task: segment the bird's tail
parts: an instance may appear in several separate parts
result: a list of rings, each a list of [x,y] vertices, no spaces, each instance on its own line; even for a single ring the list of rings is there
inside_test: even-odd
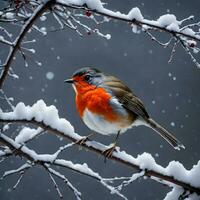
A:
[[[170,133],[156,122],[153,119],[149,118],[146,121],[147,125],[157,132],[160,136],[164,138],[171,146],[177,150],[181,150],[179,149],[181,148],[185,149],[185,146],[177,139]]]

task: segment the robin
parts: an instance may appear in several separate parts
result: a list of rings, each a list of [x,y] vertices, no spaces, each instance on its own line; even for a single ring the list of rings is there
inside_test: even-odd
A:
[[[76,106],[79,114],[85,124],[92,130],[101,134],[105,135],[109,135],[113,134],[116,135],[114,142],[104,153],[105,157],[110,157],[115,149],[119,136],[130,128],[134,126],[144,125],[154,130],[170,144],[174,148],[178,150],[181,148],[185,148],[183,144],[164,128],[151,118],[145,108],[141,100],[119,79],[111,75],[106,74],[95,68],[86,67],[78,70],[71,76],[73,77],[64,81],[68,83],[71,83],[75,91],[76,95]]]

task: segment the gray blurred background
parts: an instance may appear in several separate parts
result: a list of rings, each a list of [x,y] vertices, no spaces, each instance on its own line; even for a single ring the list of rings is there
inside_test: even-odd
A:
[[[200,81],[200,72],[191,61],[182,48],[177,48],[172,64],[168,64],[171,48],[164,49],[154,42],[150,40],[148,36],[143,33],[139,34],[132,33],[131,29],[127,24],[119,22],[110,22],[97,27],[104,33],[109,33],[113,36],[109,41],[93,34],[89,35],[85,33],[83,38],[71,30],[52,32],[45,36],[33,31],[27,38],[31,39],[36,38],[37,42],[29,46],[36,49],[36,53],[32,57],[41,62],[43,66],[38,66],[30,61],[29,67],[25,67],[20,54],[12,66],[15,72],[21,77],[17,80],[7,79],[5,83],[4,90],[9,97],[14,97],[14,105],[21,101],[30,105],[42,98],[48,105],[54,104],[59,111],[59,115],[69,120],[75,128],[76,132],[82,135],[87,135],[92,132],[83,124],[76,111],[74,100],[74,92],[70,85],[64,84],[63,80],[69,77],[77,69],[83,66],[91,66],[112,74],[123,80],[141,99],[152,117],[169,130],[186,146],[185,150],[175,151],[160,137],[148,128],[140,127],[129,130],[120,138],[119,147],[134,156],[147,152],[151,153],[159,164],[165,166],[172,160],[180,161],[189,170],[200,158],[199,144],[200,140],[199,129],[200,99],[199,87]],[[42,169],[37,167],[28,171],[21,183],[15,191],[10,190],[17,180],[16,174],[0,182],[0,200],[7,200],[30,200],[59,199],[47,173]],[[136,1],[126,0],[117,0],[113,1],[106,1],[108,8],[126,13],[133,7],[138,6],[146,19],[156,19],[161,15],[168,13],[174,13],[180,20],[193,14],[199,21],[200,17],[199,9],[200,5],[199,0],[170,0],[150,0]],[[62,154],[62,158],[78,163],[87,163],[93,169],[105,177],[122,176],[131,176],[133,170],[112,161],[104,162],[104,158],[92,152],[87,152],[75,146]],[[163,199],[170,188],[150,180],[140,180],[133,183],[124,189],[123,193],[131,200]],[[110,199],[120,199],[116,196],[111,194],[96,181],[65,169],[60,170],[79,188],[83,195],[83,199],[91,200]],[[29,144],[30,148],[36,149],[38,153],[53,153],[62,145],[66,143],[53,136],[46,134]],[[7,169],[18,168],[23,161],[13,158],[0,163],[0,175]],[[75,199],[74,195],[63,183],[58,180],[64,199]],[[112,137],[98,135],[92,138],[107,145],[113,141]],[[47,26],[47,30],[58,25],[54,20],[50,19],[45,22],[38,22],[39,27]],[[5,57],[7,50],[1,47],[0,52],[1,59]],[[158,33],[160,39],[167,40],[165,33]],[[1,107],[8,108],[1,99]],[[16,135],[18,130],[8,133]],[[93,28],[97,26],[93,23],[89,23]],[[52,80],[47,77],[53,73]]]

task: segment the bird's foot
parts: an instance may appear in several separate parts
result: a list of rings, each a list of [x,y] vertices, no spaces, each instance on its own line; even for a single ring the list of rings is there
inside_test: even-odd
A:
[[[114,151],[116,151],[116,144],[114,144],[116,143],[112,144],[112,146],[102,152],[102,153],[105,157],[105,160],[104,160],[106,163],[106,158],[111,158]]]
[[[85,143],[88,139],[88,138],[89,137],[85,136],[83,137],[79,140],[74,143],[81,145]]]
[[[87,141],[88,141],[91,136],[95,134],[96,133],[92,133],[86,136],[83,136],[80,140],[76,141],[76,144],[82,145]]]

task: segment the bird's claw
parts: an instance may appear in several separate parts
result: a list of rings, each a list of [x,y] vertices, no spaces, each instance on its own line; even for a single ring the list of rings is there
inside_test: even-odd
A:
[[[89,139],[88,136],[84,136],[86,137],[83,137],[79,140],[75,143],[81,145],[83,144]]]
[[[96,134],[94,133],[92,133],[86,136],[83,136],[81,139],[76,142],[76,144],[82,145],[83,144],[89,140],[91,140],[89,138],[94,135]]]
[[[110,147],[102,152],[102,153],[105,157],[105,161],[106,163],[106,158],[111,158],[114,151],[116,151],[116,145],[114,145]]]

